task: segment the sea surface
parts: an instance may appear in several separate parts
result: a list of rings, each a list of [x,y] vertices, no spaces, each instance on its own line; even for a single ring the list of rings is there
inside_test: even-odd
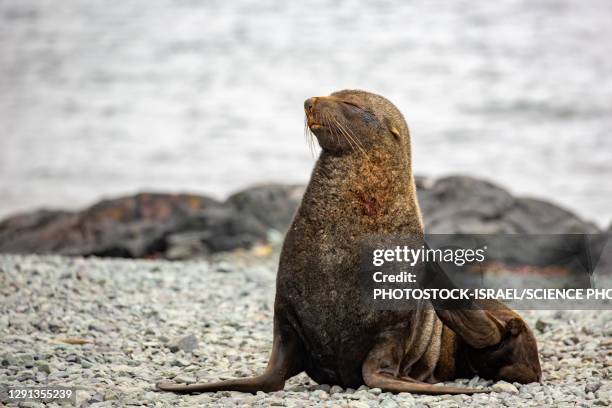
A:
[[[360,88],[386,95],[404,112],[412,131],[415,173],[423,175],[467,174],[487,178],[517,193],[552,200],[603,226],[612,221],[612,2],[608,0],[498,1],[271,1],[125,0],[113,2],[98,0],[0,0],[0,216],[41,207],[76,208],[109,197],[145,190],[207,193],[222,198],[240,188],[259,182],[307,182],[314,160],[303,135],[303,99],[324,94],[343,88]]]

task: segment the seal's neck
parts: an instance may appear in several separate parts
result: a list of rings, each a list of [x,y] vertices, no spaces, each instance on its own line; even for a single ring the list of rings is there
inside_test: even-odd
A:
[[[338,220],[354,222],[360,231],[376,233],[422,233],[422,223],[416,195],[415,181],[411,169],[409,157],[371,149],[367,156],[355,153],[340,155],[331,155],[323,150],[313,171],[311,179],[304,196],[302,208],[309,213],[303,215],[316,224],[319,219],[327,224]],[[414,219],[419,220],[419,225],[415,225]]]

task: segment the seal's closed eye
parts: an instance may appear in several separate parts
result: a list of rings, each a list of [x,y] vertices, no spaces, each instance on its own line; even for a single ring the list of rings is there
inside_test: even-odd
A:
[[[363,108],[357,104],[346,100],[341,100],[344,104],[349,105],[358,109],[363,110]]]
[[[360,112],[363,120],[368,123],[372,123],[373,122],[378,121],[378,119],[374,113],[370,110],[354,102],[342,99],[341,98],[340,102],[351,107],[352,108]]]

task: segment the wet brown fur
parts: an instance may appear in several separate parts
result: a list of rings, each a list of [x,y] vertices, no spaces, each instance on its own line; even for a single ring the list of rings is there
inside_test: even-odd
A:
[[[432,309],[427,303],[416,310],[392,311],[374,310],[361,301],[358,278],[360,241],[370,234],[424,234],[412,170],[409,129],[399,110],[383,97],[363,91],[346,90],[328,96],[306,100],[307,121],[322,148],[301,205],[286,236],[279,263],[274,314],[274,345],[268,368],[258,377],[195,385],[159,384],[159,389],[178,392],[198,392],[233,390],[253,392],[281,389],[286,379],[302,371],[318,382],[356,388],[363,384],[393,392],[444,393],[470,393],[479,391],[456,387],[435,387],[430,383],[475,375],[487,378],[523,382],[538,381],[541,374],[534,335],[517,314],[501,305],[484,305],[482,310],[453,311]]]

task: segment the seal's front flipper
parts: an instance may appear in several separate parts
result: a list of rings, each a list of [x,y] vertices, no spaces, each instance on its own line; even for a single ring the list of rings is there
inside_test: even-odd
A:
[[[490,311],[478,309],[460,310],[436,310],[437,315],[444,324],[452,330],[462,339],[472,347],[479,349],[497,344],[501,341],[505,331],[505,324],[497,318],[495,314]]]
[[[225,391],[234,391],[255,393],[258,391],[271,392],[283,389],[286,380],[303,370],[301,347],[296,335],[289,327],[281,327],[275,320],[273,347],[267,367],[264,373],[255,377],[234,379],[211,383],[187,385],[167,382],[162,382],[155,385],[159,390],[180,393],[195,393]]]
[[[498,301],[476,301],[469,299],[443,299],[433,298],[431,302],[440,320],[471,346],[478,349],[498,344],[502,339],[506,330],[505,325],[507,321],[519,316]],[[456,285],[448,276],[438,262],[431,261],[425,263],[425,273],[421,285],[426,288],[449,289],[456,289]]]

